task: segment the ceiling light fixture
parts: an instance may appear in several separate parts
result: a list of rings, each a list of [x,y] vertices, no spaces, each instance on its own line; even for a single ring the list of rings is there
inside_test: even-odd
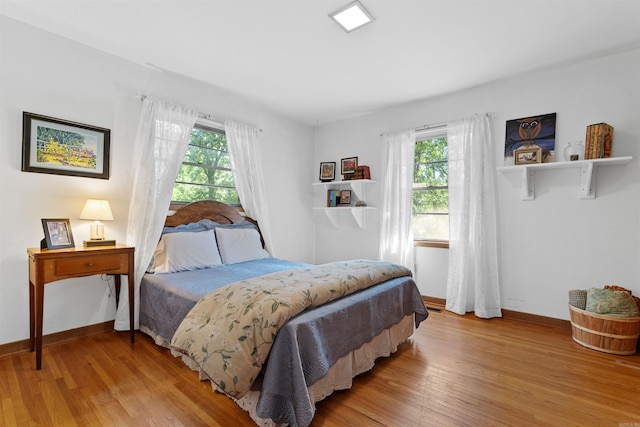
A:
[[[336,23],[348,33],[371,22],[373,22],[375,18],[370,14],[360,2],[357,0],[333,12],[329,15]]]

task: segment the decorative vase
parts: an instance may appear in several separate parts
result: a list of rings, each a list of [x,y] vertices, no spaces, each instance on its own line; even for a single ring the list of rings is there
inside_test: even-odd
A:
[[[564,157],[566,161],[584,160],[585,147],[582,141],[575,141],[573,142],[569,142],[567,147],[564,150]]]

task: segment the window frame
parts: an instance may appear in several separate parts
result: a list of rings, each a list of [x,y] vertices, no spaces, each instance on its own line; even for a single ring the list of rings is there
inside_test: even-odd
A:
[[[430,139],[443,138],[447,138],[447,124],[442,125],[431,126],[423,130],[416,131],[415,136],[415,143],[416,143]],[[414,235],[413,245],[417,247],[449,248],[449,239],[445,240],[437,239],[416,239]],[[426,186],[419,188],[413,188],[412,193],[417,190],[434,190],[446,188],[448,193],[448,178],[446,187],[439,186],[435,187],[430,186]],[[440,162],[431,162],[435,164]],[[447,210],[447,216],[449,213],[447,208]],[[448,161],[448,154],[447,156],[447,163]],[[414,163],[415,161],[415,155],[414,157]]]

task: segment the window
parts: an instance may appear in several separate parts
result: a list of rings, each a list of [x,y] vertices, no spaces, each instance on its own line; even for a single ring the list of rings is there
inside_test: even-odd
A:
[[[438,130],[427,133],[417,133],[416,138],[414,170],[414,179],[412,199],[413,232],[415,241],[424,241],[447,244],[449,237],[448,195],[448,149],[446,133],[446,128],[439,128]]]
[[[239,206],[240,202],[232,174],[225,131],[197,123],[192,130],[190,142],[181,167],[173,187],[172,202],[193,202],[201,200],[215,200],[231,205]]]

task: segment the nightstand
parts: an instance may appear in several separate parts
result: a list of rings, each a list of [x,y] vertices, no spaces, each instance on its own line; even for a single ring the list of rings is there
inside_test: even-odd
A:
[[[116,291],[116,307],[118,304],[122,273],[128,276],[128,285],[130,332],[130,342],[134,343],[134,247],[121,245],[97,247],[81,247],[51,250],[34,248],[27,249],[29,260],[29,303],[30,325],[30,350],[36,352],[36,369],[41,370],[43,318],[44,296],[44,286],[49,283],[64,279],[81,277],[100,274],[114,275]]]

